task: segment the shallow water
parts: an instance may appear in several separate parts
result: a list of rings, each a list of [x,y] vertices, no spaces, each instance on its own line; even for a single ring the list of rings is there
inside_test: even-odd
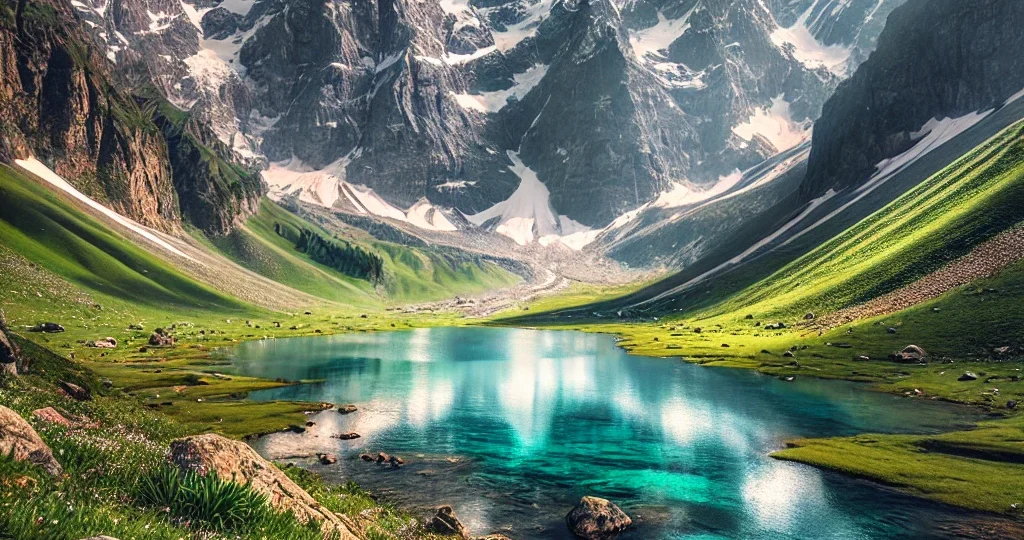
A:
[[[301,463],[335,481],[351,480],[394,501],[419,509],[449,503],[473,533],[504,532],[514,538],[569,538],[562,517],[582,495],[597,495],[616,501],[637,523],[627,538],[908,538],[941,537],[936,527],[964,513],[810,467],[773,460],[767,455],[792,437],[845,435],[866,432],[931,432],[966,424],[977,419],[964,408],[871,392],[851,383],[805,379],[787,383],[749,371],[700,367],[677,360],[628,356],[608,336],[570,332],[475,328],[441,328],[243,343],[231,352],[238,373],[271,378],[318,379],[324,382],[252,393],[254,400],[293,399],[357,404],[359,411],[347,416],[330,410],[310,416],[316,425],[303,434],[272,434],[252,443],[265,456]],[[357,454],[379,451],[402,456],[408,464],[397,470],[363,463]],[[340,462],[329,466],[287,457],[323,451],[337,453]],[[362,437],[351,441],[332,440],[331,434],[355,431]]]

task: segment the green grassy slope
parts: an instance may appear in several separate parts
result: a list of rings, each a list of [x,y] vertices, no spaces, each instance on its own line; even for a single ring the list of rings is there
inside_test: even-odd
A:
[[[490,261],[460,253],[448,255],[437,249],[415,248],[388,242],[348,238],[344,240],[383,258],[385,277],[379,292],[368,280],[348,276],[315,261],[296,249],[290,238],[297,238],[300,230],[308,229],[327,239],[335,237],[333,233],[288,211],[264,197],[258,213],[248,219],[244,227],[225,237],[214,237],[209,240],[219,250],[240,264],[267,277],[318,297],[361,306],[379,305],[385,302],[411,302],[435,300],[457,295],[473,294],[514,284],[520,278]],[[275,224],[283,229],[283,235],[275,232]]]
[[[973,430],[925,436],[866,435],[852,438],[796,441],[776,457],[809,463],[893,485],[909,492],[969,508],[1018,515],[1024,501],[1024,415],[1007,403],[1024,401],[1024,309],[1024,261],[1010,265],[994,277],[982,279],[905,310],[825,330],[803,320],[808,311],[820,316],[884,295],[941,268],[997,234],[1024,223],[1024,124],[1016,124],[873,214],[766,277],[753,279],[761,270],[754,265],[715,278],[690,293],[688,307],[654,323],[582,319],[577,323],[563,319],[551,323],[559,327],[614,333],[623,337],[619,344],[636,354],[681,358],[706,365],[755,369],[774,376],[839,378],[872,383],[875,388],[919,399],[942,399],[973,405],[989,411],[994,419]],[[906,364],[888,360],[889,355],[912,343],[928,351],[928,364]],[[765,323],[786,322],[785,330],[766,330]],[[977,380],[958,380],[966,370],[977,374]],[[995,348],[1009,347],[1009,353],[995,354]]]

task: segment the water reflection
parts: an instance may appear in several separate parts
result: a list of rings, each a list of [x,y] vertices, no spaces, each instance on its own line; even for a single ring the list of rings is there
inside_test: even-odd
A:
[[[672,360],[630,357],[615,347],[609,337],[578,333],[488,329],[434,329],[248,343],[235,350],[235,366],[243,373],[272,378],[325,380],[321,383],[254,393],[256,399],[297,399],[359,404],[360,412],[345,416],[330,411],[316,414],[316,426],[303,435],[278,434],[256,442],[258,450],[278,458],[325,450],[350,458],[319,471],[336,478],[349,478],[415,505],[452,504],[475,534],[506,528],[517,538],[564,538],[561,517],[582,494],[597,494],[614,499],[638,519],[634,538],[691,538],[709,534],[733,538],[889,537],[926,534],[921,525],[943,510],[811,469],[766,458],[785,438],[864,432],[928,431],[969,420],[961,410],[938,404],[924,405],[857,389],[854,385],[809,380],[786,383],[748,372],[702,368]],[[359,452],[382,450],[403,455],[410,463],[399,471],[382,470],[353,459]],[[352,430],[363,436],[355,441],[337,441],[328,435]]]

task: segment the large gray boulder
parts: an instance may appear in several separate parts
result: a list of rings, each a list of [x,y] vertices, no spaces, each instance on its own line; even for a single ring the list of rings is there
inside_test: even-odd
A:
[[[578,505],[571,510],[566,517],[566,524],[569,529],[576,537],[588,540],[603,540],[615,538],[632,524],[632,519],[613,503],[605,499],[589,496],[584,496]]]
[[[29,423],[14,411],[4,406],[0,406],[0,453],[6,456],[11,456],[17,461],[25,461],[39,466],[54,476],[60,475],[63,471],[62,467],[54,457],[52,452]]]

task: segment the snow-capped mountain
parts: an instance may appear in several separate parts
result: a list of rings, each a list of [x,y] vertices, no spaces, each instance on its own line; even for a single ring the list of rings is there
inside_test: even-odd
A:
[[[581,247],[643,205],[689,200],[695,193],[722,192],[737,173],[806,141],[828,95],[870,51],[889,11],[903,0],[430,0],[338,1],[327,0],[125,0],[71,0],[79,14],[105,46],[107,56],[124,76],[154,79],[174,103],[208,120],[218,138],[242,158],[263,164],[271,193],[423,224],[409,215],[431,215],[424,223],[439,230],[471,224],[505,234],[521,244],[572,236],[559,244]],[[355,203],[346,193],[368,193],[388,207]],[[323,172],[319,181],[305,181],[316,171]],[[296,170],[308,175],[295,182]]]

